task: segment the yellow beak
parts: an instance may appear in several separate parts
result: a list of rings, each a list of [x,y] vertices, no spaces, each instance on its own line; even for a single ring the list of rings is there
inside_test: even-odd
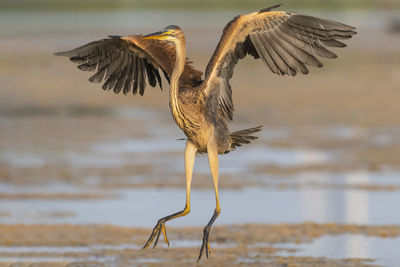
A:
[[[168,36],[168,32],[158,31],[160,32],[157,32],[143,36],[143,39],[157,39],[162,40],[167,38]]]

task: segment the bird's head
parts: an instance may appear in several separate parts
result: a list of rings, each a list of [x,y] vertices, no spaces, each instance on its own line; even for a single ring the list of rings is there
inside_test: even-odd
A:
[[[184,39],[184,36],[182,31],[179,26],[171,25],[169,26],[168,26],[161,31],[150,34],[143,36],[143,39],[153,39],[164,40],[174,42],[178,40]]]

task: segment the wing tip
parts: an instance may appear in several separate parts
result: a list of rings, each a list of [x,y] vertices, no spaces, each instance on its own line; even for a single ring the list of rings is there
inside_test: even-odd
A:
[[[53,53],[53,55],[58,56],[66,56],[67,52],[68,51],[64,51],[60,52],[57,52]]]
[[[258,11],[258,13],[262,13],[271,11],[271,10],[279,7],[283,5],[281,3],[279,4],[265,8]]]

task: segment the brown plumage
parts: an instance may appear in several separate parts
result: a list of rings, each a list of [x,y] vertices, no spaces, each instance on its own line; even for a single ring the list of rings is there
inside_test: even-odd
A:
[[[55,55],[69,57],[72,62],[77,63],[80,70],[87,71],[96,71],[89,79],[90,82],[99,83],[104,82],[102,88],[105,90],[112,90],[116,93],[122,92],[125,94],[130,93],[143,95],[145,88],[147,77],[147,83],[154,88],[158,84],[162,90],[162,85],[160,71],[161,70],[168,81],[173,71],[175,59],[175,46],[169,42],[156,40],[144,40],[142,35],[132,35],[130,36],[110,36],[110,38],[92,42],[77,48],[64,52],[55,53]],[[202,72],[195,70],[190,61],[187,60],[183,77],[184,83],[191,86],[197,86],[201,81]]]
[[[190,190],[194,161],[196,153],[207,153],[215,189],[216,203],[214,214],[204,230],[202,245],[198,259],[200,259],[204,250],[208,258],[209,250],[209,235],[211,227],[220,212],[218,193],[218,154],[227,153],[244,144],[248,144],[257,137],[252,135],[259,131],[261,126],[231,133],[228,128],[228,122],[232,120],[234,110],[231,87],[229,81],[232,76],[236,63],[247,55],[262,60],[273,73],[284,75],[309,74],[308,66],[323,67],[318,57],[337,58],[327,47],[345,47],[341,40],[350,38],[356,33],[353,27],[334,21],[282,11],[270,11],[279,6],[274,6],[256,12],[237,16],[226,25],[219,43],[207,66],[203,81],[202,73],[194,68],[191,61],[186,59],[185,36],[178,26],[168,26],[163,31],[148,35],[112,36],[107,39],[96,41],[72,50],[55,54],[69,57],[72,61],[79,64],[78,68],[85,71],[96,71],[88,80],[92,82],[103,82],[103,89],[125,94],[130,93],[143,95],[147,83],[154,88],[158,84],[162,89],[160,70],[171,85],[169,95],[171,112],[176,122],[188,138],[185,151],[185,162],[187,191],[185,208],[181,211],[162,218],[158,221],[144,248],[148,247],[154,240],[155,247],[162,231],[165,242],[169,245],[166,233],[165,222],[190,213]]]

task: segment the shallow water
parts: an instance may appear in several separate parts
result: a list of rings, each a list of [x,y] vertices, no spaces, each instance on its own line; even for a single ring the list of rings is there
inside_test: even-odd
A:
[[[53,12],[35,10],[31,11],[23,10],[24,11],[8,10],[0,13],[0,32],[7,37],[10,36],[36,34],[56,34],[97,32],[106,30],[110,31],[131,31],[135,32],[138,28],[149,27],[148,25],[155,27],[162,27],[172,24],[181,25],[187,28],[197,28],[210,30],[215,29],[215,25],[220,25],[220,31],[224,27],[223,23],[226,23],[240,12],[251,12],[254,10],[233,10],[235,9],[217,10],[173,10],[141,9],[139,10],[119,10],[65,11],[51,11]],[[321,10],[298,10],[295,12],[301,12],[317,16],[328,17],[342,21],[347,21],[347,24],[377,29],[382,29],[385,25],[385,19],[394,18],[399,15],[399,10],[375,10],[351,10],[351,12],[344,10],[331,10],[327,11]],[[207,15],[207,19],[203,18]],[[201,24],[197,23],[201,20]]]
[[[0,262],[11,263],[27,263],[25,262],[32,263],[65,263],[72,262],[91,261],[95,261],[103,263],[110,263],[115,261],[117,257],[115,256],[106,256],[104,255],[98,256],[80,257],[82,258],[76,257],[71,257],[60,255],[56,255],[58,256],[48,257],[50,256],[45,257],[39,256],[29,256],[7,257],[0,257]]]
[[[113,249],[117,250],[128,249],[138,249],[142,248],[133,244],[125,244],[121,245],[104,245],[82,246],[39,246],[35,247],[31,246],[23,247],[25,246],[15,246],[17,247],[8,246],[0,247],[0,253],[23,253],[30,252],[34,253],[49,252],[55,253],[78,252],[88,252],[96,250],[108,250]]]
[[[280,175],[270,176],[265,180],[266,184],[281,184],[314,185],[334,185],[348,187],[354,186],[354,188],[361,187],[366,185],[371,186],[394,186],[392,187],[400,186],[400,174],[396,172],[370,172],[363,170],[357,170],[359,171],[340,172],[336,173],[324,172],[313,172],[307,171],[294,175]]]
[[[81,246],[26,246],[28,247],[20,246],[0,246],[0,262],[70,262],[95,260],[104,263],[108,263],[115,262],[117,256],[108,256],[102,251],[106,251],[133,250],[139,250],[143,247],[132,244],[123,244],[121,245],[103,245]],[[171,244],[171,248],[180,248],[197,247],[201,246],[201,240],[175,240]],[[130,263],[148,263],[163,262],[163,259],[149,258],[138,258],[140,259],[131,260]],[[224,248],[237,246],[237,244],[222,244],[214,243],[212,248]],[[70,255],[73,253],[80,253],[88,255],[84,257],[64,256],[66,255]],[[20,254],[17,256],[1,256],[10,254]],[[29,253],[36,256],[22,256]],[[46,256],[45,256],[40,254],[45,252]]]
[[[342,190],[329,189],[325,190],[318,189],[290,190],[279,190],[253,187],[238,190],[226,189],[220,189],[220,197],[222,212],[216,223],[220,225],[250,223],[299,223],[310,221],[321,223],[333,222],[338,223],[350,223],[375,225],[400,224],[400,214],[396,211],[395,203],[400,203],[400,195],[398,191],[388,192],[384,191]],[[185,190],[172,188],[158,189],[144,189],[119,190],[120,197],[104,199],[86,200],[56,200],[52,199],[28,200],[1,200],[0,211],[8,216],[1,217],[1,223],[50,224],[60,224],[64,223],[77,224],[109,224],[133,227],[150,227],[161,217],[177,211],[184,207]],[[169,222],[172,226],[201,226],[207,223],[212,214],[215,204],[213,190],[192,190],[191,212],[188,216]],[[67,216],[53,216],[53,214],[67,214]]]
[[[18,171],[27,176],[16,181],[22,184],[4,182],[0,183],[0,194],[26,196],[20,199],[5,197],[0,203],[0,223],[60,223],[83,224],[88,223],[151,227],[157,219],[183,208],[185,199],[183,153],[185,141],[176,141],[176,126],[163,123],[160,115],[155,112],[142,112],[140,118],[144,123],[139,136],[116,131],[111,134],[102,134],[95,140],[90,139],[79,145],[58,144],[56,139],[47,138],[42,147],[28,140],[26,144],[0,143],[4,149],[0,151],[0,164],[9,168],[9,172]],[[226,177],[244,189],[220,188],[222,212],[216,224],[265,223],[300,223],[305,221],[367,224],[400,224],[400,216],[393,203],[400,203],[400,173],[393,171],[374,172],[363,170],[355,170],[344,172],[321,171],[312,173],[306,169],[289,175],[253,171],[257,166],[304,167],[311,165],[326,165],[340,161],[348,149],[330,150],[303,148],[273,148],[268,142],[293,134],[289,127],[263,130],[256,145],[245,146],[239,151],[222,156],[220,160],[220,173],[221,181]],[[214,194],[211,189],[203,190],[194,188],[192,192],[192,212],[186,217],[170,223],[177,226],[204,225],[210,219],[215,205]],[[336,139],[366,138],[367,145],[378,135],[393,141],[398,129],[379,129],[373,130],[354,127],[322,127],[309,129],[319,131]],[[203,155],[196,158],[193,181],[212,188],[207,158]],[[43,168],[33,184],[24,183],[37,168]],[[136,184],[146,185],[150,181],[167,188],[135,188]],[[392,190],[368,190],[365,186],[391,186]],[[113,189],[112,184],[127,183],[131,189]],[[104,198],[91,198],[73,197],[80,194],[96,194]],[[19,121],[3,120],[4,127],[18,125]],[[131,111],[137,114],[140,110],[126,110],[117,116],[128,117]],[[56,170],[50,174],[55,175],[42,180],[40,175],[49,176],[46,172],[48,167]],[[71,198],[57,198],[56,194],[69,194]],[[114,178],[114,172],[131,167]],[[109,171],[102,178],[98,170]],[[68,179],[58,177],[59,173],[66,173]],[[179,185],[179,189],[169,188],[169,184]],[[111,185],[111,189],[104,189],[102,185]],[[158,126],[158,132],[152,126],[155,122]],[[41,197],[30,197],[31,193]],[[101,124],[109,118],[103,118]],[[255,184],[260,187],[248,187]],[[143,166],[151,166],[144,170]]]
[[[385,266],[398,266],[400,259],[400,253],[398,253],[398,249],[400,246],[400,238],[384,238],[374,237],[357,234],[346,234],[334,236],[328,235],[319,238],[310,243],[276,245],[276,247],[291,249],[295,249],[295,252],[291,252],[285,251],[276,253],[281,256],[312,257],[321,257],[341,259],[346,258],[369,258],[374,260],[373,263]]]
[[[67,148],[61,151],[41,150],[30,148],[21,150],[15,149],[4,149],[0,154],[0,163],[6,164],[15,168],[37,168],[45,166],[47,164],[54,164],[61,163],[75,169],[86,168],[106,168],[124,166],[129,165],[133,166],[151,163],[157,166],[169,166],[170,170],[182,172],[184,167],[176,162],[182,163],[185,141],[180,141],[174,140],[169,135],[162,138],[132,138],[123,140],[96,142],[87,144],[87,147],[71,148]],[[220,161],[220,170],[221,174],[228,173],[240,173],[247,172],[252,166],[259,165],[266,165],[271,164],[286,167],[326,163],[334,159],[334,154],[328,151],[309,149],[280,149],[269,147],[266,143],[269,137],[267,137],[259,142],[261,146],[250,146],[245,149],[241,149],[240,153],[233,152],[222,157]],[[208,161],[202,156],[196,158],[195,168],[197,173],[209,173]]]
[[[388,238],[374,237],[357,234],[341,234],[339,235],[325,235],[315,239],[311,242],[307,243],[285,243],[281,244],[259,243],[248,245],[249,249],[260,247],[274,247],[279,249],[276,253],[277,256],[288,257],[307,257],[337,259],[346,259],[355,258],[373,260],[369,263],[378,264],[384,266],[396,266],[400,260],[400,256],[397,252],[400,242],[400,237]],[[94,260],[104,263],[111,263],[117,260],[118,256],[109,256],[101,251],[115,251],[128,249],[137,250],[141,248],[132,244],[124,244],[122,245],[105,245],[83,246],[59,246],[53,247],[49,246],[33,247],[0,247],[0,253],[5,255],[14,254],[21,254],[18,256],[0,256],[0,262],[65,262],[88,261]],[[172,248],[179,248],[198,247],[202,244],[200,240],[174,240],[171,245]],[[161,258],[140,258],[131,261],[131,263],[159,263],[165,260]],[[213,242],[213,248],[233,248],[239,245],[234,243],[228,244],[220,244]],[[255,258],[239,258],[237,262],[244,263],[256,263]],[[72,253],[82,253],[82,256],[65,256]],[[34,253],[34,256],[24,256],[24,253]]]

